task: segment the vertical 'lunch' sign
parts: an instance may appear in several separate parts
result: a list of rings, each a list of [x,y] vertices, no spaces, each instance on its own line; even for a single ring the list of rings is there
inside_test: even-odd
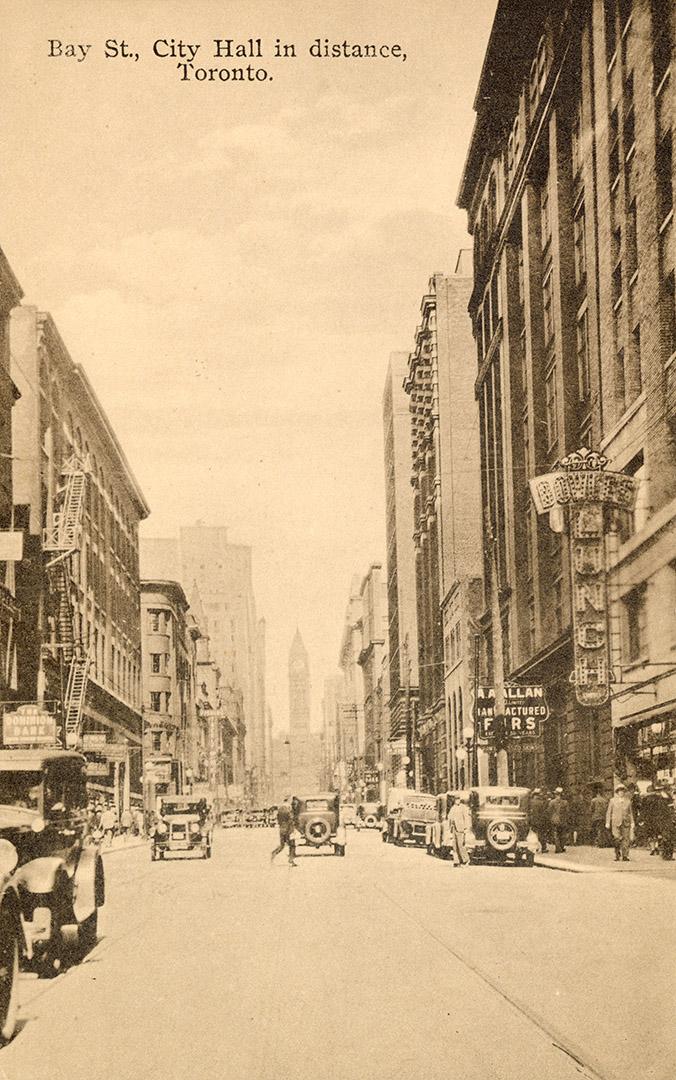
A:
[[[607,458],[597,452],[582,448],[559,461],[554,472],[536,477],[530,481],[531,494],[538,513],[548,512],[557,507],[567,508],[571,564],[574,668],[569,680],[574,684],[577,701],[586,706],[604,705],[609,696],[611,679],[605,541],[607,523],[606,506],[632,512],[636,501],[637,483],[633,477],[622,473],[606,472]]]

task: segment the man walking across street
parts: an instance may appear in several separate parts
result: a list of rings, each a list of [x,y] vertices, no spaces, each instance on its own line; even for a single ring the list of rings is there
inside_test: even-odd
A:
[[[549,803],[548,808],[548,816],[555,847],[555,853],[565,853],[565,842],[568,823],[568,802],[563,796],[563,790],[560,786],[555,789],[554,796]]]
[[[295,839],[292,838],[295,826],[290,795],[286,795],[283,803],[279,806],[277,814],[277,819],[279,831],[279,845],[275,848],[271,854],[271,863],[275,858],[287,845],[289,853],[289,865],[293,867],[297,866],[295,859]]]
[[[608,804],[605,826],[610,830],[615,848],[615,860],[629,861],[629,850],[633,826],[634,822],[631,801],[624,784],[617,784],[615,794]]]
[[[461,867],[469,864],[469,856],[466,846],[466,834],[471,828],[471,821],[466,796],[454,800],[448,815],[448,820],[452,835],[456,866]]]
[[[601,848],[605,845],[606,829],[606,817],[608,805],[608,799],[601,791],[597,791],[591,800],[591,820],[592,842],[597,847]]]

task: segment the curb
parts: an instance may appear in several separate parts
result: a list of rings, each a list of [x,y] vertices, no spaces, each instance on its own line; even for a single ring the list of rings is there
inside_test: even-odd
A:
[[[548,869],[574,873],[593,873],[604,872],[608,869],[607,867],[581,863],[571,863],[556,859],[545,861],[537,855],[535,857],[535,865]]]

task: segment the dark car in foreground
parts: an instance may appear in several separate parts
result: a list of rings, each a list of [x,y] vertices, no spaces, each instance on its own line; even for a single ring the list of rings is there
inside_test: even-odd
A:
[[[55,749],[28,749],[24,750],[0,750],[0,837],[16,849],[17,865],[12,877],[12,888],[16,890],[25,937],[24,959],[43,975],[53,975],[65,964],[80,958],[96,944],[98,912],[105,899],[103,863],[98,849],[89,836],[85,760],[80,753]]]

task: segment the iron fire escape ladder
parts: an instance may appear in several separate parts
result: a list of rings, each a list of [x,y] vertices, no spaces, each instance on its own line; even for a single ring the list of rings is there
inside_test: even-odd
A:
[[[78,744],[84,703],[86,691],[90,658],[88,654],[76,654],[71,661],[64,705],[64,725],[65,743],[67,748],[75,748]]]

